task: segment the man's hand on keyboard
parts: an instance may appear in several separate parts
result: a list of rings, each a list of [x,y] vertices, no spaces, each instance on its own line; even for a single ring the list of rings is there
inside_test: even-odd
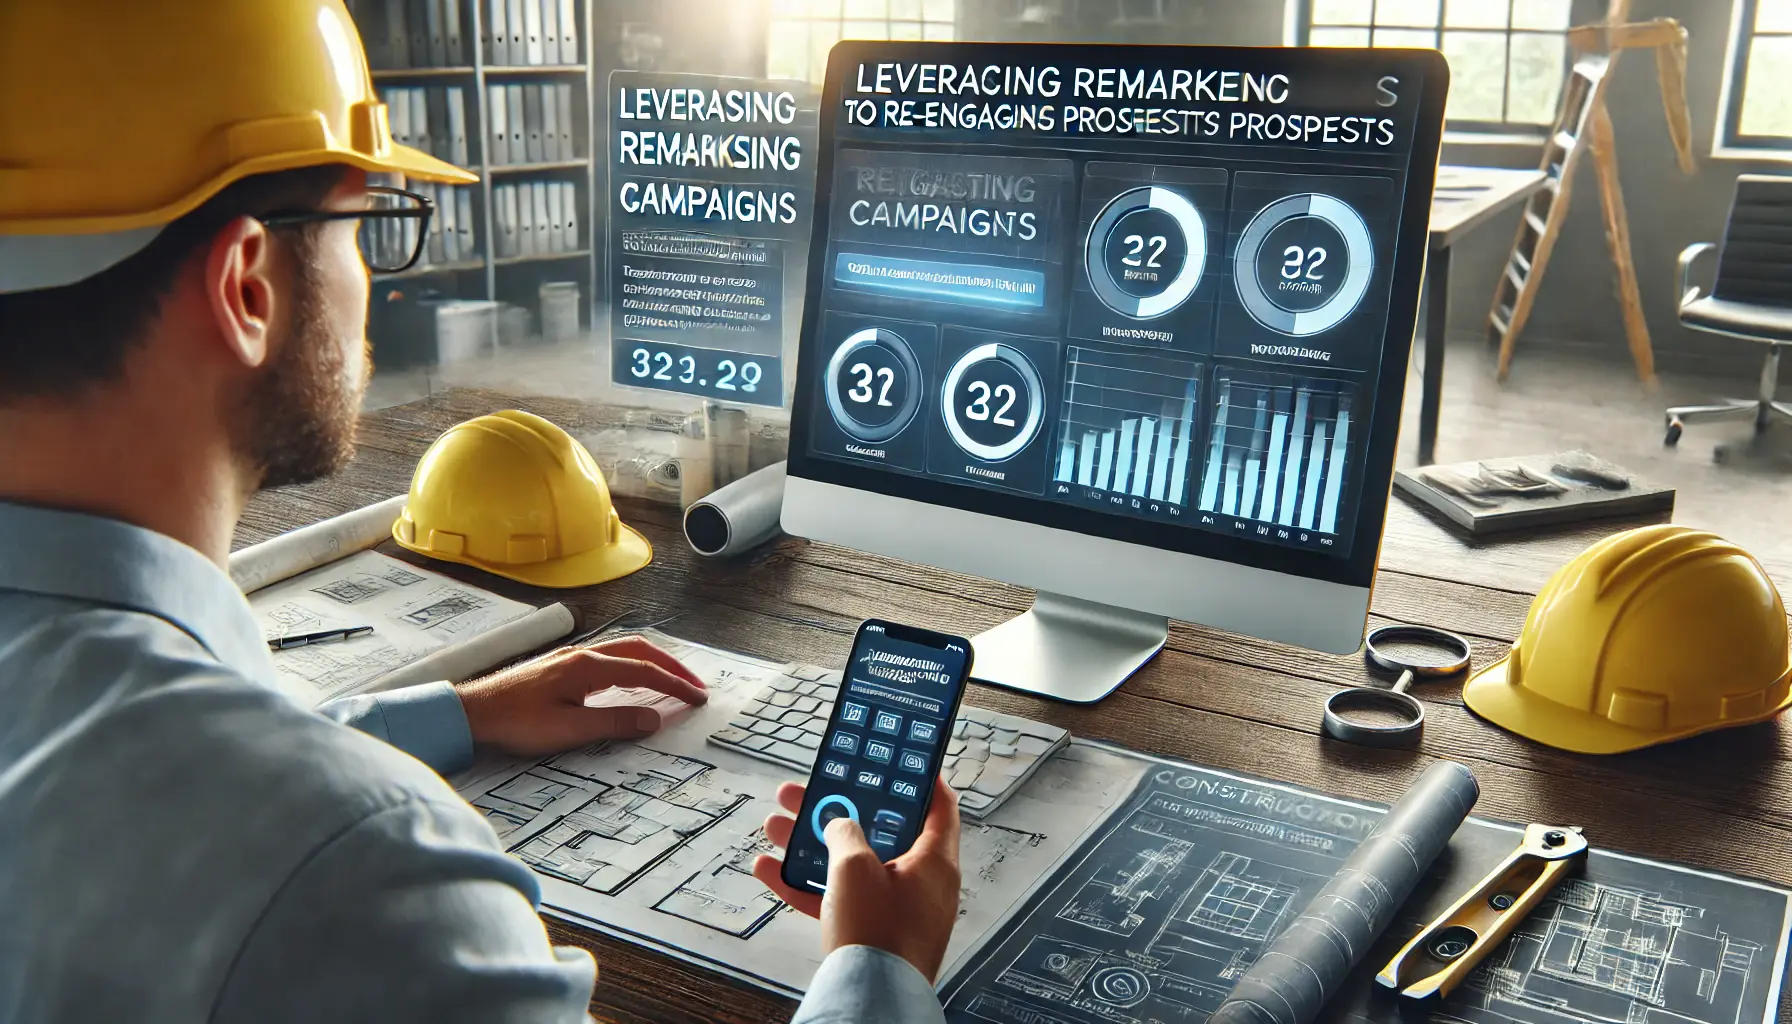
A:
[[[552,753],[604,739],[637,739],[658,730],[662,718],[655,708],[636,706],[587,707],[586,700],[591,694],[612,688],[642,688],[698,705],[709,699],[702,681],[672,656],[641,637],[625,637],[586,647],[568,647],[458,687],[474,741],[520,757]]]
[[[792,907],[821,921],[824,956],[843,946],[866,945],[895,954],[916,967],[932,983],[941,966],[957,915],[960,891],[959,847],[960,821],[956,792],[938,779],[923,831],[909,851],[887,863],[880,862],[857,824],[845,816],[830,823],[824,833],[829,852],[828,886],[825,895],[795,891],[782,881],[780,858],[761,854],[754,864],[754,876]],[[778,802],[789,814],[771,815],[764,824],[766,835],[780,849],[787,848],[804,793],[804,786],[785,782],[777,793]]]

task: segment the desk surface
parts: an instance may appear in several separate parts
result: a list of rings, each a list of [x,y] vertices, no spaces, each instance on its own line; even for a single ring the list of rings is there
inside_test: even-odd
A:
[[[1792,747],[1778,721],[1620,757],[1585,759],[1542,748],[1482,723],[1464,710],[1455,684],[1428,685],[1414,692],[1427,703],[1428,731],[1421,751],[1376,751],[1320,739],[1320,702],[1337,687],[1369,680],[1361,658],[1322,655],[1177,623],[1164,652],[1114,695],[1096,706],[1075,707],[975,686],[966,702],[1048,721],[1088,737],[1344,795],[1389,800],[1435,758],[1450,757],[1475,770],[1484,791],[1477,812],[1500,819],[1581,824],[1595,845],[1725,870],[1792,885]],[[970,635],[1026,609],[1031,594],[1015,587],[788,538],[741,562],[715,563],[695,558],[681,539],[676,508],[625,502],[620,511],[656,546],[653,565],[629,578],[589,590],[553,593],[593,623],[621,613],[683,613],[667,630],[695,640],[774,658],[841,666],[856,623],[872,615]],[[1428,622],[1470,636],[1477,666],[1502,656],[1520,628],[1531,594],[1553,569],[1594,539],[1635,522],[1615,522],[1474,549],[1397,501],[1392,502],[1371,620]],[[417,458],[440,431],[472,415],[518,404],[578,431],[596,428],[611,413],[560,400],[518,400],[491,392],[460,390],[364,417],[357,459],[333,480],[257,496],[239,529],[238,544],[249,543],[404,491]],[[677,1022],[788,1020],[791,1003],[617,941],[549,922],[556,941],[588,947],[601,961],[603,975],[592,1010],[603,1020]],[[549,594],[448,564],[432,567],[516,598],[544,604]],[[1792,1005],[1792,992],[1782,990],[1782,1014]]]
[[[1521,170],[1468,166],[1443,165],[1439,167],[1431,207],[1429,234],[1433,247],[1448,247],[1464,234],[1545,185],[1545,174],[1539,170]]]

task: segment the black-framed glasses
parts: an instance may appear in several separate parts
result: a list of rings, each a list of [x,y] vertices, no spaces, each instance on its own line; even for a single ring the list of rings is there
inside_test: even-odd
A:
[[[427,239],[429,222],[436,204],[426,196],[395,187],[370,185],[365,188],[368,204],[361,210],[277,212],[255,218],[265,225],[273,227],[342,220],[361,221],[357,234],[360,251],[369,270],[378,273],[394,273],[408,269],[418,262]]]

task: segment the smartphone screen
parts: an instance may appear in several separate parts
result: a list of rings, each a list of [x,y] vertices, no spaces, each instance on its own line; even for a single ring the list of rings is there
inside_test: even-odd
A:
[[[795,889],[825,890],[828,861],[823,832],[829,822],[844,815],[857,821],[872,848],[885,862],[907,851],[919,836],[971,667],[971,646],[966,639],[871,619],[859,629],[784,860],[783,879]]]

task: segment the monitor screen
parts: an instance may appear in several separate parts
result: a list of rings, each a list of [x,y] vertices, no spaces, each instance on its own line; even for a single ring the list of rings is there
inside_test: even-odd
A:
[[[815,221],[792,429],[791,471],[803,477],[1141,544],[1344,582],[1368,582],[1385,513],[1406,361],[1410,349],[1448,70],[1434,51],[1010,44],[843,43],[833,50],[824,91]]]

